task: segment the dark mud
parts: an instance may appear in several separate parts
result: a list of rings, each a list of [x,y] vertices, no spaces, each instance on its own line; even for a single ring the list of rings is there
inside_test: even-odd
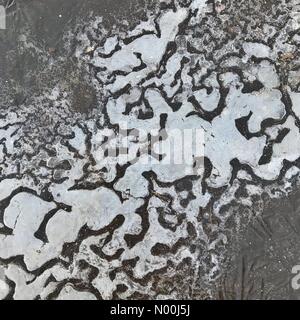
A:
[[[243,232],[239,232],[238,236],[232,237],[231,248],[227,254],[227,270],[218,283],[215,295],[215,299],[244,300],[262,300],[266,299],[279,300],[287,300],[300,299],[300,291],[292,287],[292,279],[297,275],[292,273],[293,267],[300,264],[300,192],[296,191],[288,197],[276,200],[267,201],[262,214],[252,219]]]
[[[103,25],[107,27],[127,21],[129,26],[133,26],[146,16],[147,9],[153,9],[159,1],[153,0],[124,0],[120,1],[116,0],[67,0],[63,1],[57,0],[15,0],[7,10],[6,30],[0,30],[0,81],[16,104],[21,104],[33,94],[37,94],[48,86],[65,77],[66,81],[72,81],[72,72],[80,73],[76,61],[65,61],[68,56],[72,54],[69,47],[66,51],[64,35],[70,30],[74,30],[75,26],[85,23],[94,17],[99,16],[103,17]],[[56,66],[49,70],[54,61],[61,60],[60,56],[64,62]]]

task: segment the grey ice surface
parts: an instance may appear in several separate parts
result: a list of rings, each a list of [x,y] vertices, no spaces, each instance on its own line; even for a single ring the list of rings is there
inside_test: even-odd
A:
[[[297,285],[295,268],[300,262],[300,214],[299,195],[300,151],[300,0],[160,0],[66,0],[0,0],[0,4],[6,7],[6,30],[0,30],[0,299],[299,299],[300,290]],[[188,150],[179,142],[178,135],[193,129],[196,135],[184,139],[184,143],[191,143]],[[179,164],[169,160],[182,154],[186,161]],[[116,147],[120,152],[114,154],[109,151]],[[143,138],[135,132],[143,132]]]

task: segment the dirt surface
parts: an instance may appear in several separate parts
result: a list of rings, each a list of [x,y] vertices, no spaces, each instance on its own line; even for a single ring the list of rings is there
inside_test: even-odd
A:
[[[7,11],[6,22],[7,26],[6,30],[0,30],[0,68],[1,80],[8,83],[9,90],[14,92],[17,103],[22,103],[26,97],[36,93],[40,89],[61,78],[64,73],[79,72],[77,63],[70,61],[59,66],[59,70],[52,70],[53,74],[48,75],[49,70],[48,66],[53,64],[53,60],[62,56],[64,60],[71,54],[70,50],[66,50],[64,36],[78,25],[95,16],[102,16],[104,26],[111,26],[125,20],[132,26],[145,17],[145,12],[154,5],[156,1],[120,0],[87,0],[83,1],[77,0],[68,0],[64,1],[54,0],[19,0],[12,3]],[[4,4],[10,1],[3,0]]]
[[[292,278],[296,276],[292,272],[294,266],[299,265],[299,251],[300,221],[299,192],[296,191],[289,196],[266,204],[262,214],[252,219],[251,223],[239,234],[231,244],[231,249],[228,253],[228,259],[227,270],[223,276],[218,282],[218,286],[216,292],[216,299],[227,299],[262,300],[266,299],[289,300],[300,299],[299,290],[292,289]]]

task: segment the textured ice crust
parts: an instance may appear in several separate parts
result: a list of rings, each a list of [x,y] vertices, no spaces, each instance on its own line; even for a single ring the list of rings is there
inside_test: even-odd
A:
[[[95,18],[68,36],[75,44],[74,59],[86,75],[84,80],[96,97],[90,109],[79,112],[73,97],[63,80],[32,99],[31,105],[5,106],[1,108],[0,125],[0,298],[31,299],[196,298],[212,297],[209,287],[220,276],[226,247],[233,233],[238,232],[241,217],[252,217],[261,211],[264,197],[279,197],[292,191],[298,180],[300,161],[299,24],[299,3],[295,1],[277,1],[265,7],[264,1],[255,0],[249,8],[240,1],[207,2],[203,0],[163,2],[132,30],[105,29],[100,18]],[[133,134],[122,137],[128,144],[128,153],[133,160],[129,164],[121,155],[101,158],[101,149],[120,144],[120,137],[109,139],[111,132],[118,132],[121,124],[126,124],[126,130],[144,130],[146,135],[157,136],[161,129],[201,129],[204,133],[204,173],[186,174],[195,166],[194,162],[178,166],[153,164],[147,151],[171,138],[149,145],[148,141],[137,141]],[[241,205],[237,213],[230,208],[232,203]],[[262,15],[263,10],[268,12],[267,17]]]

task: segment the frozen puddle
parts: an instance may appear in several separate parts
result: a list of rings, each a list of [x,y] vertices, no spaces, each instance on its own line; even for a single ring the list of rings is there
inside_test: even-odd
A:
[[[205,0],[177,1],[162,1],[147,12],[147,17],[131,28],[126,20],[108,28],[100,16],[92,15],[88,21],[64,34],[66,54],[51,57],[51,64],[44,70],[46,85],[19,104],[12,100],[1,105],[0,130],[0,298],[21,299],[68,299],[213,298],[212,286],[222,274],[228,246],[233,236],[264,209],[264,198],[272,199],[288,195],[297,188],[300,164],[300,138],[299,3],[295,1],[273,5],[257,0],[249,8],[234,0],[206,4]],[[25,52],[38,52],[38,47],[34,40],[21,36]]]

